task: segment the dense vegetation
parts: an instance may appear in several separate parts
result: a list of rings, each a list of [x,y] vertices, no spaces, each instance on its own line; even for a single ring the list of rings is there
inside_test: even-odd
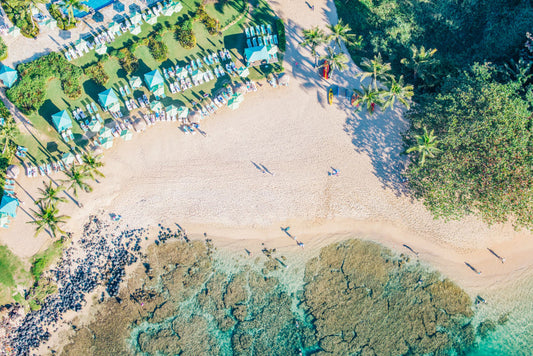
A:
[[[54,52],[49,54],[31,62],[21,64],[16,67],[22,79],[13,87],[7,90],[7,98],[19,108],[26,113],[34,111],[40,108],[44,102],[46,94],[46,86],[49,80],[56,77],[60,79],[62,88],[64,92],[68,97],[73,99],[77,97],[81,94],[81,86],[79,80],[83,72],[81,68],[69,63],[60,53]]]
[[[166,45],[162,40],[161,36],[159,35],[155,35],[148,38],[148,47],[150,52],[154,59],[160,62],[165,61],[168,57],[168,49]]]
[[[47,2],[46,0],[2,0],[1,4],[8,17],[13,24],[20,29],[21,34],[27,37],[36,37],[39,32],[39,28],[35,22],[32,17],[32,7],[36,4],[40,3]]]
[[[512,220],[516,226],[533,227],[533,167],[532,105],[533,101],[532,73],[533,44],[526,34],[530,31],[533,8],[528,1],[483,0],[474,2],[459,2],[448,0],[439,2],[390,0],[376,2],[335,0],[340,17],[363,39],[362,43],[347,45],[356,62],[371,63],[364,57],[384,60],[380,65],[389,65],[393,73],[415,85],[414,107],[406,114],[411,121],[411,127],[405,135],[406,151],[412,159],[407,172],[410,186],[416,196],[422,198],[427,206],[437,217],[458,218],[471,213],[479,214],[488,224]]]
[[[209,16],[209,15],[205,10],[205,6],[201,5],[197,8],[196,17],[199,21],[203,23],[207,30],[210,35],[217,35],[220,31],[220,26],[219,21]]]

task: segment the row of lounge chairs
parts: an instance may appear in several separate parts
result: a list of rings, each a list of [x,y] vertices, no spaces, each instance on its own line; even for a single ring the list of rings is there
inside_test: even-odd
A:
[[[64,53],[65,57],[70,61],[82,56],[94,48],[98,46],[104,45],[113,41],[119,36],[125,33],[127,33],[135,29],[136,27],[141,25],[142,21],[136,23],[132,23],[131,19],[126,18],[119,26],[115,28],[115,32],[109,29],[104,29],[100,32],[93,35],[91,39],[86,40],[86,46],[81,46],[77,49],[75,45],[66,49]],[[141,14],[142,20],[147,21],[151,16],[159,17],[162,13],[164,8],[161,2],[150,8],[146,8]],[[167,6],[168,2],[164,5]]]
[[[35,166],[29,163],[25,163],[25,169],[27,177],[31,177],[44,176],[63,171],[64,171],[69,167],[61,160],[51,162],[47,163],[44,163],[38,166]],[[76,154],[75,156],[76,160],[79,164],[84,163],[80,155]]]
[[[74,139],[74,137],[72,133],[71,129],[68,129],[61,132],[61,135],[64,141],[68,143],[69,141]]]
[[[266,45],[276,45],[278,44],[278,40],[276,35],[266,35],[264,36],[254,37],[250,39],[249,37],[247,40],[247,46],[250,47],[254,47]]]
[[[246,37],[249,38],[257,36],[272,35],[272,28],[270,24],[269,23],[266,27],[263,23],[262,25],[253,26],[245,28]]]
[[[7,178],[6,177],[4,187],[3,185],[4,194],[14,195],[15,183],[15,181],[16,180]]]

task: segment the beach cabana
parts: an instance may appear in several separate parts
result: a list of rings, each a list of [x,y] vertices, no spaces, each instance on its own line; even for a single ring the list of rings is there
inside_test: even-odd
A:
[[[130,29],[131,34],[135,35],[139,35],[141,32],[141,26],[139,25],[136,26]]]
[[[233,94],[229,101],[228,102],[228,107],[229,107],[234,110],[236,110],[240,105],[240,104],[244,99],[244,98],[243,94]]]
[[[18,27],[14,26],[13,26],[9,28],[7,32],[8,34],[14,36],[12,37],[16,37],[20,35],[20,29]]]
[[[172,117],[176,117],[178,114],[178,108],[174,105],[171,104],[165,108],[166,114]]]
[[[237,69],[237,72],[240,77],[247,77],[250,73],[248,67],[241,67]]]
[[[182,67],[179,67],[176,71],[176,77],[180,79],[186,79],[188,75],[188,73],[186,69]]]
[[[16,218],[16,211],[19,204],[19,200],[11,196],[4,194],[1,200],[0,205],[0,216],[1,220],[0,223],[2,227],[7,227],[7,223],[9,222],[9,217]]]
[[[148,88],[152,92],[160,87],[164,86],[164,79],[159,70],[157,69],[143,75]]]
[[[116,35],[120,35],[121,33],[121,26],[119,23],[115,22],[111,22],[108,26],[108,31]]]
[[[113,138],[112,131],[110,128],[104,126],[100,129],[99,134],[100,139],[104,139],[111,138],[111,139]]]
[[[118,111],[113,109],[119,106],[118,105],[119,101],[118,97],[116,93],[113,89],[108,89],[98,94],[98,97],[100,105],[106,110],[107,110]]]
[[[62,155],[62,159],[61,159],[66,166],[69,166],[73,164],[75,160],[75,155],[70,152],[67,152]]]
[[[0,79],[3,83],[3,84],[9,88],[11,88],[18,78],[18,72],[15,70],[7,66],[2,64],[0,68]]]
[[[87,42],[83,39],[79,39],[79,40],[75,42],[74,46],[77,51],[81,53],[84,52],[88,52],[89,50]]]
[[[132,139],[132,133],[128,130],[122,130],[120,134],[120,136],[124,141],[128,141]]]
[[[153,112],[158,112],[162,110],[163,108],[163,106],[160,101],[155,101],[157,100],[150,102],[150,110],[155,111]]]
[[[106,45],[102,43],[103,44],[98,44],[95,49],[96,53],[102,55],[106,54],[107,52],[107,47]]]
[[[139,76],[134,76],[130,78],[129,83],[129,84],[133,90],[134,90],[141,87],[142,85],[142,81]]]
[[[95,118],[90,121],[88,125],[88,129],[93,132],[99,132],[99,131],[101,128],[102,127],[100,122]]]
[[[183,5],[179,2],[172,1],[172,2],[169,7],[173,9],[173,13],[175,13],[179,12],[183,9]]]
[[[48,28],[53,29],[57,27],[57,21],[55,19],[51,18],[49,19],[48,19],[43,22],[43,26],[47,27]]]
[[[100,143],[102,148],[108,149],[112,147],[113,145],[113,138],[111,137],[109,138],[100,138]]]
[[[199,82],[203,80],[204,74],[203,72],[199,70],[196,70],[191,73],[191,77],[194,83],[195,82]]]
[[[184,106],[180,106],[178,109],[178,118],[181,119],[186,119],[189,113],[189,109],[188,108]]]
[[[72,128],[72,120],[69,114],[66,110],[64,110],[52,115],[52,122],[58,132],[62,132],[70,128]]]
[[[132,15],[130,15],[130,21],[134,27],[135,26],[142,24],[142,15],[140,13],[136,13]]]

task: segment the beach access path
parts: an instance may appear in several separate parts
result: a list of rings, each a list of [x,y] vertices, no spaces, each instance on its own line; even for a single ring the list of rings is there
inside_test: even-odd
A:
[[[419,253],[419,258],[435,267],[471,292],[514,278],[532,267],[533,238],[529,231],[516,231],[508,224],[490,227],[473,217],[451,222],[435,220],[422,204],[409,196],[401,176],[407,158],[403,156],[401,134],[408,126],[400,110],[381,112],[371,116],[364,111],[355,114],[347,98],[335,97],[333,105],[327,104],[327,92],[331,84],[350,90],[361,85],[356,76],[358,69],[352,61],[344,73],[335,73],[329,82],[320,78],[309,50],[298,45],[302,29],[336,23],[337,17],[333,1],[315,0],[313,12],[304,1],[270,1],[277,14],[285,20],[288,41],[284,67],[291,79],[289,87],[271,88],[264,82],[257,92],[248,94],[238,110],[225,109],[203,121],[201,127],[208,135],[184,135],[174,123],[158,123],[127,142],[119,142],[105,153],[105,179],[89,194],[80,194],[81,209],[71,202],[60,207],[61,213],[73,216],[66,226],[77,238],[90,215],[96,213],[116,213],[122,216],[120,223],[131,227],[180,224],[192,235],[234,239],[241,249],[251,245],[256,251],[262,241],[273,247],[296,251],[299,247],[279,229],[283,226],[291,226],[291,232],[304,242],[307,251],[353,235],[365,237],[414,256],[402,244],[406,244]],[[24,202],[9,229],[0,231],[0,243],[7,244],[18,256],[29,257],[49,243],[50,239],[44,232],[34,239],[29,212],[43,179],[22,177],[18,180],[17,193]],[[488,246],[507,259],[504,265],[487,251]],[[478,276],[464,265],[465,260],[484,273]],[[271,174],[264,173],[255,166],[263,164]],[[330,176],[331,166],[339,170],[338,176]]]

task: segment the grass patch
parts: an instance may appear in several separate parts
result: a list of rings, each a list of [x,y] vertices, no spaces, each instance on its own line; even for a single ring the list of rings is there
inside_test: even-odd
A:
[[[28,284],[31,280],[30,273],[25,268],[24,263],[5,246],[0,246],[0,305],[8,303],[13,299],[12,295],[19,284]]]
[[[32,265],[30,269],[31,275],[34,277],[35,281],[38,281],[45,270],[60,257],[64,247],[64,243],[60,240],[56,240],[50,247],[43,251],[33,256],[31,261]]]

